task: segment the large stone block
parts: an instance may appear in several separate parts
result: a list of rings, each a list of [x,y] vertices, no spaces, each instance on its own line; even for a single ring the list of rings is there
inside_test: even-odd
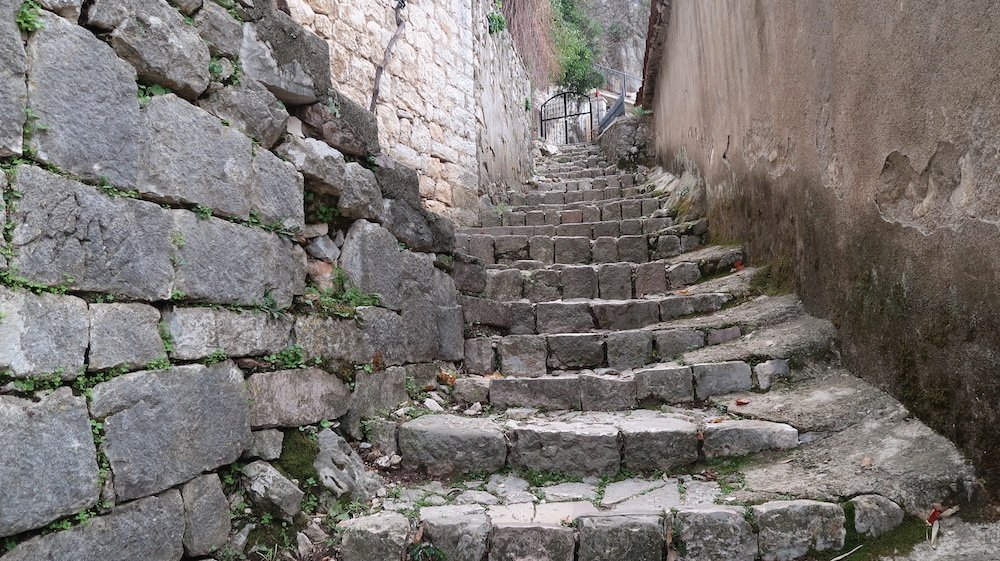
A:
[[[750,365],[736,360],[730,362],[703,364],[696,364],[691,367],[695,380],[696,395],[700,400],[716,395],[749,390],[752,386]]]
[[[315,99],[325,100],[331,92],[331,66],[328,43],[309,29],[302,26],[286,13],[285,3],[272,0],[262,0],[254,2],[244,2],[249,19],[253,20],[259,38],[269,46],[274,62],[283,73],[293,73],[311,86],[308,97]],[[312,103],[297,96],[291,96],[287,99],[279,95],[287,104]]]
[[[183,542],[186,553],[190,556],[206,555],[217,549],[226,543],[231,529],[229,504],[218,475],[210,474],[194,478],[180,488],[184,509],[185,528]]]
[[[34,167],[21,165],[12,184],[22,195],[11,217],[15,224],[11,244],[17,255],[10,260],[20,275],[37,282],[56,285],[72,280],[71,286],[76,290],[107,292],[148,300],[163,300],[170,297],[173,272],[171,257],[176,249],[171,243],[173,219],[169,212],[152,203],[137,200],[107,197],[91,187]],[[241,254],[240,261],[246,260],[247,254]],[[213,254],[221,248],[213,248]]]
[[[449,561],[484,561],[487,553],[488,538],[492,527],[490,518],[486,515],[463,512],[446,511],[438,513],[430,513],[426,516],[421,516],[421,521],[425,538],[436,547],[443,552]]]
[[[647,300],[623,300],[619,301],[595,302],[591,307],[595,319],[599,328],[613,330],[634,329],[655,324],[659,321],[659,310],[656,302]]]
[[[614,559],[633,561],[660,561],[663,556],[666,534],[662,517],[653,515],[634,515],[632,516],[597,516],[581,518],[579,522],[579,549],[577,553],[577,561],[602,561]]]
[[[609,333],[607,339],[608,366],[620,370],[642,366],[652,362],[653,353],[652,332],[644,330],[632,330]]]
[[[27,291],[0,287],[0,372],[5,371],[18,378],[55,373],[64,379],[73,379],[79,374],[83,366],[88,343],[89,328],[86,302],[76,297],[47,294],[37,295]]]
[[[705,506],[694,508],[684,508],[679,510],[675,517],[679,532],[678,538],[684,547],[684,554],[682,558],[686,561],[715,561],[722,559],[737,561],[752,561],[757,558],[758,548],[756,536],[742,509],[729,507]]]
[[[635,371],[637,399],[641,402],[645,400],[649,400],[655,403],[674,403],[694,400],[694,391],[693,380],[690,367],[670,366],[655,366]]]
[[[15,21],[15,14],[22,4],[14,0],[3,0],[0,4],[0,158],[22,153],[23,133],[22,129],[27,101],[27,90],[25,82],[25,74],[27,67],[26,56],[20,31]]]
[[[703,449],[707,458],[723,456],[743,456],[764,450],[787,449],[798,447],[798,431],[790,425],[765,421],[751,420],[725,420],[718,423],[711,423],[705,427]]]
[[[301,504],[305,493],[293,482],[268,463],[263,461],[257,461],[243,467],[243,473],[246,478],[246,488],[251,499],[260,506],[275,512],[289,523],[301,510]]]
[[[511,523],[495,524],[490,537],[491,545],[487,561],[520,561],[529,559],[535,561],[574,561],[575,540],[574,533],[571,528],[561,526]]]
[[[619,472],[621,457],[618,441],[619,430],[613,426],[578,422],[554,422],[521,422],[513,426],[510,465],[520,468],[582,476],[611,475]]]
[[[337,197],[337,208],[342,215],[349,218],[373,220],[381,220],[384,211],[381,191],[373,173],[354,162],[348,163],[339,151],[317,140],[309,138],[293,138],[278,147],[277,152],[296,167],[305,177],[307,190]]]
[[[340,525],[342,530],[341,557],[344,561],[396,560],[404,557],[410,529],[408,519],[399,513],[383,512],[377,514],[355,518],[344,522]]]
[[[544,410],[574,410],[579,409],[581,403],[579,378],[574,376],[545,376],[540,378],[500,378],[491,381],[489,394],[490,404],[497,408],[502,409],[513,407],[529,407]]]
[[[296,343],[302,348],[304,358],[308,360],[318,358],[341,360],[355,364],[363,364],[372,361],[375,350],[368,339],[354,321],[312,315],[297,317],[294,329]]]
[[[110,42],[117,55],[132,64],[140,79],[169,88],[187,99],[196,99],[208,86],[210,78],[208,67],[211,58],[208,48],[194,27],[186,24],[180,13],[164,0],[95,0],[87,13],[87,24],[110,32]]]
[[[351,403],[350,391],[344,383],[334,375],[317,368],[307,368],[272,372],[263,372],[251,375],[246,381],[250,402],[250,423],[253,428],[296,427],[339,418],[349,410]]]
[[[400,283],[402,275],[400,249],[395,238],[389,231],[382,227],[364,220],[358,220],[349,228],[342,250],[340,264],[354,285],[362,291],[379,294],[382,306],[399,311],[401,306],[400,291]]]
[[[406,389],[405,368],[394,366],[382,371],[368,372],[361,370],[355,371],[354,390],[349,401],[350,409],[344,423],[350,434],[357,438],[361,438],[361,421],[376,416],[376,412],[394,410],[409,398]],[[326,417],[332,419],[336,417]]]
[[[751,507],[759,529],[759,549],[761,557],[764,561],[792,561],[812,551],[820,552],[839,549],[843,547],[846,534],[845,524],[846,518],[843,510],[839,505],[810,500],[795,500],[791,501],[773,501]]]
[[[432,251],[434,239],[427,217],[428,212],[419,207],[414,207],[405,202],[391,199],[384,199],[382,211],[379,216],[381,221],[399,241],[413,251]]]
[[[376,160],[378,166],[374,171],[380,190],[386,198],[394,199],[405,202],[415,208],[419,208],[422,204],[419,191],[419,178],[416,170],[393,160],[387,156],[383,155]]]
[[[633,409],[637,406],[636,395],[636,384],[634,378],[630,376],[622,376],[614,374],[603,375],[597,374],[580,374],[581,406],[583,410],[598,411],[616,411]]]
[[[501,339],[498,345],[502,374],[509,376],[542,376],[546,374],[547,354],[546,338],[542,336],[530,335],[512,335]]]
[[[305,227],[304,208],[304,186],[303,178],[291,164],[282,160],[268,150],[257,150],[251,162],[251,179],[249,196],[253,217],[269,226],[293,232],[301,231]]]
[[[36,402],[11,396],[0,396],[0,457],[4,466],[0,473],[0,538],[44,526],[54,520],[86,509],[96,504],[100,496],[98,469],[85,398],[73,396],[68,388],[62,388]]]
[[[38,159],[84,178],[96,181],[103,177],[116,186],[131,187],[136,183],[140,150],[139,133],[139,107],[136,92],[136,74],[131,66],[117,57],[112,49],[89,31],[53,14],[41,12],[44,27],[28,35],[27,52],[29,69],[27,87],[34,119],[30,145]],[[19,121],[24,112],[17,112]]]
[[[547,336],[548,347],[549,351],[547,361],[549,367],[559,369],[592,368],[603,366],[605,355],[603,336],[599,334],[586,334],[572,333],[570,334],[555,334]]]
[[[423,470],[434,476],[478,472],[496,472],[504,467],[507,454],[506,438],[500,427],[490,420],[444,415],[426,415],[405,423],[400,427],[398,438],[400,453],[405,463]]]
[[[114,477],[114,486],[118,500],[125,501],[153,494],[188,480],[201,473],[235,461],[251,443],[248,398],[242,373],[229,361],[209,367],[194,365],[180,366],[162,371],[142,371],[125,375],[97,385],[92,389],[91,414],[97,418],[104,418],[105,438],[103,449],[109,460]]]
[[[172,215],[176,226],[173,241],[183,240],[183,245],[175,250],[177,260],[174,289],[191,299],[209,302],[240,304],[252,306],[264,303],[271,298],[278,307],[289,307],[294,296],[304,292],[306,269],[306,255],[300,247],[274,234],[259,229],[233,224],[217,218],[200,219],[193,213],[181,210],[167,211]]]
[[[262,84],[286,105],[296,105],[315,102],[319,99],[315,82],[305,71],[301,64],[296,61],[281,63],[277,60],[272,45],[259,36],[259,29],[255,23],[247,22],[243,24],[243,36],[240,48],[239,60],[245,76]]]
[[[705,335],[698,330],[685,328],[681,328],[662,331],[656,331],[654,337],[656,349],[660,358],[665,360],[674,357],[678,356],[689,350],[700,348],[705,346]]]
[[[120,303],[90,304],[89,309],[90,343],[88,358],[88,367],[93,371],[125,365],[130,368],[140,367],[152,361],[166,356],[164,344],[158,329],[160,314],[156,308],[142,304]]]
[[[374,115],[347,97],[333,91],[328,102],[314,104],[298,109],[295,113],[306,126],[308,135],[319,139],[346,154],[357,156],[380,155],[380,148],[378,142],[378,122]]]
[[[623,441],[624,468],[636,472],[663,470],[667,471],[674,467],[692,463],[698,460],[697,428],[694,424],[683,420],[665,417],[640,418],[636,417],[619,424]]]
[[[263,312],[237,311],[204,307],[175,307],[163,313],[164,328],[173,344],[172,358],[183,360],[196,360],[207,357],[214,352],[221,351],[230,357],[258,356],[272,354],[282,350],[291,344],[292,322],[286,318],[274,318]]]
[[[252,139],[256,140],[265,148],[271,148],[285,131],[288,114],[284,107],[273,94],[259,83],[250,79],[241,79],[238,84],[229,85],[213,91],[207,96],[199,100],[198,105],[203,109],[222,120],[228,121],[230,125]]]
[[[110,514],[98,517],[69,530],[52,533],[26,541],[4,556],[5,561],[71,560],[82,561],[177,561],[184,553],[182,543],[185,527],[182,499],[179,492],[172,490],[158,496],[141,499],[114,509]]]
[[[572,302],[556,301],[554,302],[540,302],[535,307],[538,331],[542,333],[563,333],[586,332],[594,329],[594,319],[591,313],[591,305],[587,302]]]
[[[230,58],[234,60],[238,59],[242,41],[242,25],[219,2],[203,2],[202,8],[195,14],[193,23],[198,33],[207,45],[212,55]],[[254,81],[245,79],[240,82],[252,82]]]

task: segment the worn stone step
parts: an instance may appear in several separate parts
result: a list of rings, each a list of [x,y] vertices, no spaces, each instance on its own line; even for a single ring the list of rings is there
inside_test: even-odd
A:
[[[696,284],[704,277],[730,271],[743,257],[740,248],[727,248],[707,255],[700,251],[684,253],[672,258],[639,264],[624,262],[589,265],[544,264],[532,261],[520,261],[509,265],[492,265],[487,268],[483,296],[498,301],[516,301],[525,299],[531,302],[544,302],[584,298],[625,299],[661,295]]]
[[[607,188],[630,188],[642,183],[641,178],[633,174],[624,174],[616,169],[606,175],[590,177],[558,178],[546,178],[533,180],[526,183],[524,191],[528,193],[535,192],[569,192],[599,190]]]
[[[657,198],[652,195],[641,192],[639,188],[631,188],[630,192],[634,190],[637,194],[626,197],[618,197],[596,200],[581,200],[558,203],[544,203],[513,205],[499,211],[495,209],[481,212],[480,219],[489,221],[487,225],[516,225],[516,218],[502,219],[504,214],[521,212],[525,215],[529,212],[538,211],[545,213],[552,211],[575,210],[582,210],[583,208],[597,206],[599,211],[601,205],[607,203],[629,201],[638,199]],[[489,214],[494,216],[492,218],[485,216]],[[659,203],[659,207],[666,203]],[[668,212],[668,217],[673,214]]]
[[[733,418],[710,411],[694,411],[690,414],[671,414],[648,410],[603,413],[557,412],[540,414],[521,420],[503,420],[498,418],[471,418],[448,414],[425,415],[400,425],[397,436],[403,463],[407,467],[440,476],[467,473],[495,473],[505,467],[576,476],[611,476],[621,471],[642,472],[666,470],[698,461],[700,452],[710,458],[747,455],[767,450],[783,450],[798,447],[798,430],[787,424]]]
[[[581,202],[556,205],[538,205],[531,207],[526,206],[503,210],[499,215],[499,226],[531,226],[569,224],[586,222],[616,221],[632,218],[649,217],[661,209],[662,200],[654,197],[641,196],[633,198],[620,198],[595,202]],[[659,213],[665,217],[669,214],[664,210]],[[460,232],[471,230],[471,228],[460,230]]]
[[[584,237],[594,240],[604,237],[616,237],[630,235],[652,234],[666,229],[674,225],[673,219],[666,217],[647,218],[642,215],[640,205],[628,205],[627,214],[637,216],[628,218],[617,218],[587,222],[580,221],[572,222],[573,218],[581,218],[580,211],[565,211],[564,224],[514,225],[463,229],[455,236],[488,235],[496,237],[517,236],[531,237],[535,236],[552,237],[558,236],[569,237]],[[603,211],[606,216],[612,212],[610,206]],[[619,209],[617,204],[612,208]]]
[[[614,236],[610,235],[593,236],[597,233],[613,233],[616,228],[621,233],[621,223],[606,222],[590,224],[591,234],[571,236],[554,235],[557,226],[532,226],[535,232],[545,232],[532,235],[506,235],[472,234],[455,236],[455,250],[482,260],[484,264],[509,263],[529,259],[539,261],[545,264],[581,264],[623,262],[642,263],[675,256],[701,247],[704,239],[705,228],[693,222],[665,227],[655,232],[641,233],[643,224],[659,225],[658,218],[649,223],[637,218],[628,228],[633,229],[638,228],[640,233]],[[601,231],[597,231],[593,226],[599,226]]]

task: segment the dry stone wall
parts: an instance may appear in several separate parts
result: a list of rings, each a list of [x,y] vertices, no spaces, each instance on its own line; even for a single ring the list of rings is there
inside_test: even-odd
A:
[[[490,0],[422,0],[407,2],[401,13],[404,27],[381,80],[377,111],[379,138],[387,156],[419,171],[420,194],[428,208],[468,225],[476,222],[480,195],[503,193],[498,184],[516,185],[531,175],[530,146],[531,114],[524,102],[529,97],[527,72],[507,32],[489,34],[485,15],[494,8]],[[288,12],[301,24],[313,30],[330,44],[332,80],[342,94],[367,107],[371,101],[377,67],[381,65],[387,45],[396,29],[394,10],[397,0],[287,0]]]
[[[0,256],[0,533],[9,559],[170,560],[211,554],[230,538],[230,508],[218,473],[240,462],[278,458],[284,429],[341,419],[348,434],[359,434],[361,421],[406,399],[406,383],[431,380],[463,355],[463,316],[449,272],[454,237],[451,223],[421,207],[418,172],[401,164],[373,165],[380,153],[376,117],[332,88],[327,43],[266,0],[226,3],[153,0],[94,0],[81,12],[81,3],[0,1],[0,151],[3,235]],[[331,471],[322,480],[334,496],[364,497],[372,489],[355,454],[349,479],[340,471],[353,453],[341,437],[327,430],[318,440]],[[299,504],[279,496],[285,476],[262,460],[242,471],[250,498],[269,510]]]

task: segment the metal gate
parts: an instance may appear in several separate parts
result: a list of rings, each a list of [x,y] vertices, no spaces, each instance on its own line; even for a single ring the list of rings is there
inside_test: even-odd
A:
[[[540,107],[540,136],[544,139],[555,144],[565,144],[585,142],[592,140],[593,130],[593,117],[590,97],[573,92],[562,92],[551,97]]]

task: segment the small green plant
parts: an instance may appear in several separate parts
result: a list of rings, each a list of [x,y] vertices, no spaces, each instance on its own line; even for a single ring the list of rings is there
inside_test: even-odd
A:
[[[25,393],[31,393],[44,390],[54,390],[62,385],[62,368],[56,371],[51,373],[39,375],[13,380],[13,386],[19,391]]]
[[[156,84],[149,85],[137,84],[137,95],[139,99],[139,103],[141,107],[145,107],[154,96],[170,94],[171,90],[163,86]]]
[[[640,116],[644,116],[651,115],[653,111],[637,105],[638,106],[633,107],[631,111],[634,115]]]
[[[159,334],[163,343],[165,352],[172,353],[175,349],[174,341],[168,325],[165,321],[161,321],[158,325]]]
[[[165,370],[170,368],[171,364],[168,358],[162,357],[151,361],[146,365],[147,370]]]
[[[25,0],[16,13],[15,20],[20,30],[26,33],[30,33],[43,28],[44,24],[41,18],[41,8],[35,0]]]
[[[139,194],[138,190],[123,190],[110,185],[106,177],[100,176],[98,183],[98,189],[106,195],[112,198],[138,198]]]
[[[176,289],[172,290],[170,295],[169,300],[174,301],[179,301],[184,300],[187,296],[185,292]]]
[[[254,308],[266,314],[273,319],[279,319],[285,316],[285,312],[281,307],[277,300],[270,291],[266,291],[260,301],[255,303]]]
[[[531,111],[532,107],[532,103],[530,98],[526,96],[524,103],[524,109],[527,113],[527,111]]]
[[[507,30],[508,23],[502,12],[502,2],[498,1],[495,4],[495,9],[489,12],[487,16],[488,29],[490,34],[495,34]]]
[[[271,365],[279,367],[283,369],[293,369],[306,368],[307,364],[303,354],[303,348],[299,345],[292,345],[277,353],[266,356],[263,360]]]
[[[408,549],[408,559],[412,561],[447,561],[447,556],[442,550],[429,543],[422,542],[420,543],[411,543]]]
[[[205,220],[212,216],[213,210],[209,207],[198,205],[194,211],[198,219]]]
[[[211,353],[203,360],[204,364],[210,366],[224,361],[228,359],[228,357],[224,350],[220,349],[216,349]]]

